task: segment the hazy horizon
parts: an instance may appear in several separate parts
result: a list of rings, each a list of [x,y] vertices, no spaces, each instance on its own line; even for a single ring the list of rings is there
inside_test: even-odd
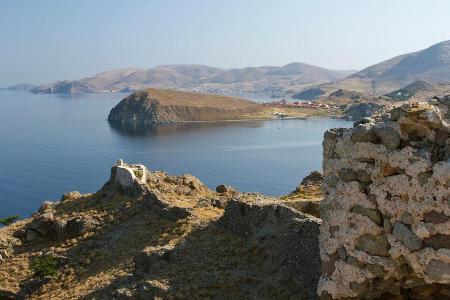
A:
[[[224,68],[236,68],[267,65],[283,65],[293,62],[300,62],[336,70],[360,69],[401,54],[418,51],[450,38],[446,23],[450,2],[439,0],[426,2],[420,1],[362,1],[351,0],[343,2],[316,1],[312,3],[301,1],[285,1],[281,2],[249,0],[245,2],[231,1],[217,3],[201,0],[187,2],[181,1],[116,1],[112,4],[105,0],[68,2],[46,1],[9,2],[1,4],[0,17],[0,34],[2,42],[0,53],[0,84],[11,84],[23,82],[37,84],[66,79],[70,80],[85,77],[108,70],[132,67],[147,68],[167,64],[200,64]]]

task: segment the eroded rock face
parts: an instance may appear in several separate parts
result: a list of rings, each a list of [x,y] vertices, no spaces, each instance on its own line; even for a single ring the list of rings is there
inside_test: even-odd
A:
[[[318,287],[318,293],[324,299],[387,299],[392,296],[398,299],[448,299],[450,282],[450,160],[448,148],[450,143],[450,129],[437,107],[424,103],[413,103],[396,108],[386,113],[356,124],[353,129],[333,129],[325,133],[323,166],[325,181],[324,186],[325,198],[321,205],[322,224],[319,237],[323,271]]]

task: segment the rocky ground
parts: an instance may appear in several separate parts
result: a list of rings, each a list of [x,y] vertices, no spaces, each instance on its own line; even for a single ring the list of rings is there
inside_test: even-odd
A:
[[[320,220],[283,204],[298,208],[303,199],[298,197],[280,200],[258,194],[240,193],[225,184],[212,191],[192,175],[170,176],[162,172],[149,172],[144,166],[121,164],[113,167],[111,178],[97,193],[84,195],[74,192],[63,195],[60,202],[44,202],[39,211],[30,218],[0,229],[0,299],[240,299],[311,299],[316,297],[315,289],[320,273],[319,251],[317,238]],[[308,182],[308,189],[312,188],[312,182]]]

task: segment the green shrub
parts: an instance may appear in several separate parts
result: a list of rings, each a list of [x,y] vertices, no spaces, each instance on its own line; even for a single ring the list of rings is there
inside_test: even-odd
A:
[[[56,258],[50,255],[44,255],[46,256],[42,256],[32,259],[30,263],[30,269],[33,273],[36,278],[41,279],[45,278],[46,277],[55,277],[58,273],[58,264]]]
[[[0,218],[0,224],[6,226],[10,225],[15,222],[19,219],[19,216],[15,215],[17,216],[11,216],[4,218]]]
[[[141,179],[143,175],[143,171],[139,169],[135,170],[133,170],[134,173],[137,178]]]

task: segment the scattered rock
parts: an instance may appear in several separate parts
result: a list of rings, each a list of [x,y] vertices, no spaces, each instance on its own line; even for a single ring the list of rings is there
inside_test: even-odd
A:
[[[88,217],[77,217],[72,219],[67,222],[66,229],[66,233],[68,237],[76,237],[81,235],[93,229],[98,226],[98,222],[91,217],[87,216]]]
[[[54,210],[57,205],[56,203],[49,201],[44,201],[40,208],[39,208],[38,212],[42,214],[46,213],[51,212]]]
[[[167,295],[167,289],[160,284],[156,284],[155,282],[149,281],[139,283],[136,287],[136,295],[138,299],[164,299]]]
[[[219,193],[224,194],[228,193],[232,193],[236,191],[230,186],[228,185],[221,184],[216,187],[216,192]]]
[[[194,208],[207,207],[214,207],[223,209],[226,207],[228,200],[229,199],[219,198],[203,198],[201,199],[200,199],[194,207]]]
[[[77,191],[72,191],[67,193],[66,193],[62,195],[61,199],[62,203],[63,201],[72,200],[76,200],[81,198],[83,196]]]
[[[156,210],[161,217],[174,221],[177,221],[181,219],[187,218],[191,214],[189,208],[177,207],[178,206],[174,206],[170,207],[163,207]]]
[[[52,213],[44,213],[33,219],[33,220],[28,226],[26,230],[26,240],[30,242],[31,241],[35,240],[37,238],[44,236],[48,236],[52,235],[53,231],[52,230],[54,219],[54,217]]]
[[[135,270],[138,272],[148,272],[151,268],[155,268],[157,264],[162,263],[166,263],[170,258],[171,253],[170,250],[166,249],[161,249],[159,250],[154,252],[142,251],[134,257]]]

